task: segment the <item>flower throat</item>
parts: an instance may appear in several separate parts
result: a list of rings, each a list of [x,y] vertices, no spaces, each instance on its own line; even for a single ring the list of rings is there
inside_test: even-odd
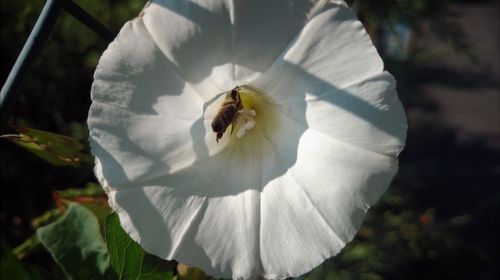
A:
[[[230,91],[226,93],[225,98],[219,110],[213,120],[211,126],[213,131],[216,135],[216,141],[218,142],[223,136],[228,127],[231,126],[231,135],[236,128],[237,130],[236,135],[238,139],[244,136],[246,132],[254,127],[256,123],[255,121],[256,111],[252,109],[252,105],[251,98],[241,92],[248,89],[241,86],[237,86]]]

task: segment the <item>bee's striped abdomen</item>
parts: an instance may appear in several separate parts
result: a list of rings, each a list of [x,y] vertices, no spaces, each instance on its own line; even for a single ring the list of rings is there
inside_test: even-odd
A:
[[[232,122],[237,111],[236,105],[228,102],[225,102],[218,113],[214,119],[212,123],[212,128],[215,133],[221,132],[223,133]]]
[[[222,138],[223,134],[229,125],[232,125],[236,118],[238,114],[238,112],[242,107],[241,101],[239,95],[239,87],[237,87],[227,94],[225,100],[216,116],[214,118],[211,125],[213,130],[216,134],[216,141],[218,142],[219,139]]]

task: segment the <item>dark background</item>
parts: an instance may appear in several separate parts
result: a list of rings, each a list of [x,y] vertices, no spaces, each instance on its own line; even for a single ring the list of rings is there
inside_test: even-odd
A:
[[[376,0],[372,1],[351,1],[386,62],[386,68],[398,79],[398,92],[407,112],[409,123],[407,144],[400,161],[400,170],[390,189],[370,212],[356,239],[338,256],[326,262],[305,278],[310,279],[500,279],[500,84],[499,1]],[[9,119],[9,124],[40,129],[72,136],[85,142],[87,137],[86,118],[90,102],[89,95],[93,72],[100,55],[106,47],[106,42],[68,15],[63,13],[39,58],[26,77]],[[94,179],[91,165],[79,167],[55,167],[6,141],[0,141],[0,164],[2,193],[0,219],[3,237],[13,248],[33,234],[29,221],[54,207],[51,191],[83,186]],[[0,81],[4,82],[45,1],[15,1],[1,0],[1,62]],[[124,22],[138,14],[145,1],[108,1],[82,0],[76,2],[111,29],[117,31]],[[48,257],[41,251],[25,261],[47,265],[42,259]],[[8,127],[3,133],[13,133]]]

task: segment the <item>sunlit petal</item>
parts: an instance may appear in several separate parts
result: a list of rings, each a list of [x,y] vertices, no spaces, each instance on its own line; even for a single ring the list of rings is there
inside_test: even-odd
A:
[[[194,121],[202,116],[202,101],[184,81],[176,74],[171,64],[158,49],[145,29],[140,18],[126,24],[116,39],[105,52],[96,71],[92,88],[92,105],[89,112],[90,142],[94,154],[99,155],[97,169],[101,178],[105,177],[108,183],[116,188],[127,186],[135,182],[167,174],[171,168],[178,169],[195,161],[196,155],[193,150],[192,134],[200,133],[189,130]]]
[[[343,1],[166,1],[151,1],[142,16],[126,24],[100,60],[92,90],[92,105],[89,112],[90,143],[96,159],[96,175],[108,194],[111,207],[119,214],[123,228],[147,251],[165,259],[173,259],[202,269],[212,276],[239,279],[254,279],[261,276],[280,279],[305,273],[340,251],[355,235],[367,210],[386,189],[397,170],[397,156],[403,147],[406,133],[406,120],[396,92],[394,78],[383,70],[383,64],[364,29]],[[224,129],[219,134],[212,124],[216,118]]]

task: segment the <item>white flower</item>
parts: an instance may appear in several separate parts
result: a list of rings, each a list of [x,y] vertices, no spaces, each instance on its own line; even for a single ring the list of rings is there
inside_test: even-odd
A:
[[[397,170],[397,157],[403,146],[406,130],[405,115],[396,94],[394,77],[383,70],[383,64],[365,31],[351,10],[342,3],[280,0],[240,1],[222,0],[172,1],[154,1],[146,7],[142,16],[127,23],[102,57],[96,71],[88,122],[92,151],[96,158],[96,175],[108,194],[111,206],[119,214],[123,228],[147,251],[165,259],[173,259],[202,269],[212,276],[239,279],[251,279],[261,276],[274,279],[303,274],[339,252],[354,236],[367,210],[386,189]],[[218,142],[211,125],[230,90],[240,85],[241,107]]]

